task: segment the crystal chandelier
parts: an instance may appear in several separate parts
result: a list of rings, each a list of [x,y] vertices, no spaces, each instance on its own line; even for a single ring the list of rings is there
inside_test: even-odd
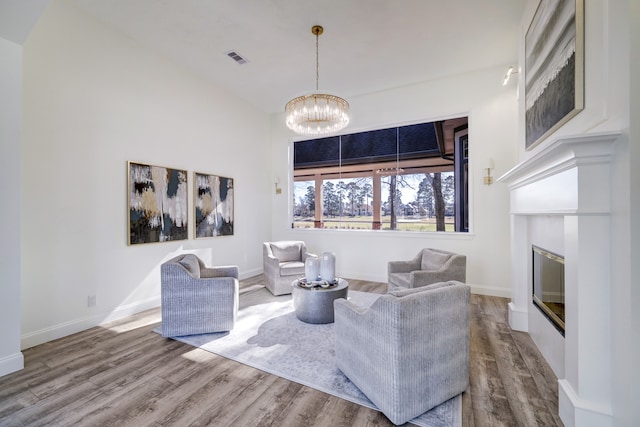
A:
[[[314,93],[294,98],[287,103],[285,107],[286,117],[286,124],[288,128],[301,135],[308,136],[321,136],[337,132],[347,126],[349,122],[349,114],[348,116],[349,105],[347,101],[337,96],[328,94],[318,93],[318,82],[319,78],[318,65],[318,41],[319,37],[323,32],[323,27],[317,25],[312,27],[312,32],[316,37],[316,92]]]

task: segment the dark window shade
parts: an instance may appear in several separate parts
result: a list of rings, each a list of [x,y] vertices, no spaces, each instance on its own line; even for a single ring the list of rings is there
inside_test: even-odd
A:
[[[426,123],[400,127],[399,130],[400,159],[412,158],[431,157],[435,155],[439,155],[439,150],[435,127],[435,123]]]
[[[387,158],[395,159],[396,155],[396,131],[394,127],[393,129],[387,129],[364,132],[346,135],[342,136],[342,156],[343,164],[364,163],[368,163]]]
[[[419,124],[350,134],[346,135],[295,142],[294,147],[294,169],[301,169],[313,167],[345,165],[363,163],[373,163],[394,160],[398,157],[402,160],[407,159],[435,157],[439,156],[439,151],[434,123]],[[399,146],[399,153],[397,153],[397,146]],[[340,139],[342,146],[340,150]]]
[[[340,156],[339,136],[304,141],[294,142],[294,169],[338,165]]]

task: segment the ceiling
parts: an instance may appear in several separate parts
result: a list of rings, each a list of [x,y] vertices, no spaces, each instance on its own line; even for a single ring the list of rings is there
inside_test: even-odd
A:
[[[317,23],[325,28],[319,40],[319,90],[348,98],[480,69],[514,64],[518,57],[519,24],[526,0],[209,0],[71,0],[82,10],[131,37],[141,44],[165,56],[248,101],[267,113],[282,112],[288,99],[315,90],[315,38],[310,28]],[[224,53],[233,49],[249,61],[240,66]],[[498,82],[504,76],[496,75]]]
[[[29,0],[29,2],[12,0],[0,0],[0,37],[10,40],[20,45],[24,43],[29,34],[48,5],[50,0]]]

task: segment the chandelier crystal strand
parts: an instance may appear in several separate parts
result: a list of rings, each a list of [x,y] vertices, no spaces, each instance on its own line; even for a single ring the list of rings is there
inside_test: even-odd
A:
[[[316,92],[312,94],[301,96],[293,99],[287,103],[285,107],[286,117],[286,125],[292,130],[300,135],[309,136],[321,136],[337,132],[347,126],[349,122],[349,114],[348,116],[349,105],[347,101],[335,95],[325,94],[319,93],[318,85],[319,77],[319,36],[323,31],[322,26],[314,26],[311,31],[316,37]]]

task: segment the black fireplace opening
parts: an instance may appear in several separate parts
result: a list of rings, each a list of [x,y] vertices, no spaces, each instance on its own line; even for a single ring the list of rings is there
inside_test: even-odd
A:
[[[536,246],[532,244],[532,252],[533,260],[532,264],[533,276],[533,302],[563,336],[565,333],[565,291],[564,268],[564,257]]]

